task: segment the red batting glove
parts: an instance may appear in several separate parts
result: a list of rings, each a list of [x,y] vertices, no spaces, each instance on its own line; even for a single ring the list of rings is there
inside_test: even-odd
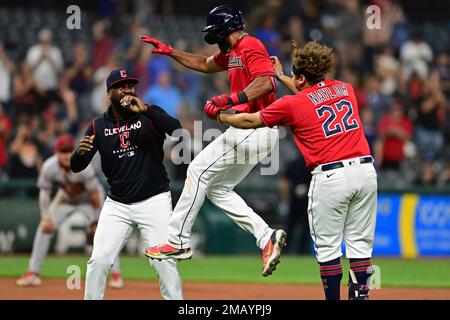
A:
[[[234,105],[239,104],[239,100],[237,95],[238,94],[234,93],[229,96],[225,94],[222,94],[218,96],[211,98],[211,100],[216,106],[223,107],[229,107],[225,109],[227,109]]]
[[[141,36],[141,40],[147,43],[149,43],[156,47],[150,52],[155,53],[167,55],[171,55],[173,52],[173,48],[169,45],[158,40],[154,38],[146,36]]]
[[[217,119],[217,117],[222,109],[223,111],[222,107],[217,106],[212,100],[208,100],[205,105],[204,108],[204,110],[208,117],[215,119]]]

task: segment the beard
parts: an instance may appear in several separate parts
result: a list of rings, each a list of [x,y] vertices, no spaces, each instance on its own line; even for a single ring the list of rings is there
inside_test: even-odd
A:
[[[124,119],[130,118],[132,116],[136,113],[126,108],[121,105],[120,100],[124,97],[128,95],[133,96],[137,96],[137,94],[133,92],[131,93],[119,95],[112,95],[111,100],[112,106],[119,115]]]
[[[213,44],[217,44],[222,54],[226,54],[229,52],[230,48],[225,36],[223,34],[216,31],[210,31],[205,35],[204,39],[206,43],[213,45]]]

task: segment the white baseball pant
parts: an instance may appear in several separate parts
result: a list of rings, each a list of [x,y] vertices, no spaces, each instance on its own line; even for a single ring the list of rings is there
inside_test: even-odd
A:
[[[80,204],[76,205],[59,201],[58,197],[55,197],[52,201],[49,217],[53,223],[56,231],[62,223],[72,214],[77,211],[82,212],[86,217],[89,223],[90,223],[98,219],[98,213],[91,204]],[[34,238],[33,246],[28,271],[36,273],[40,273],[44,261],[47,255],[53,233],[44,233],[41,225],[39,225]],[[117,257],[114,261],[111,271],[114,272],[120,272],[120,267],[119,258]]]
[[[230,127],[198,154],[190,164],[187,171],[187,176],[183,190],[169,221],[169,243],[176,248],[183,248],[190,247],[190,241],[191,231],[197,215],[206,197],[234,221],[237,225],[255,236],[257,246],[263,250],[273,231],[262,218],[251,209],[240,196],[233,191],[234,187],[243,180],[256,165],[271,153],[277,143],[279,134],[277,128],[239,129]]]
[[[87,266],[86,282],[84,299],[88,300],[95,299],[103,299],[106,282],[107,274],[113,262],[132,233],[134,227],[138,228],[147,246],[153,246],[167,241],[167,233],[169,216],[172,210],[171,192],[165,192],[139,202],[130,204],[124,204],[113,200],[108,197],[104,203],[94,238],[93,252]],[[183,300],[183,295],[181,278],[178,271],[176,261],[172,259],[158,261],[149,261],[156,271],[159,280],[162,297],[167,300]]]
[[[341,244],[344,239],[347,258],[368,258],[372,256],[376,220],[377,198],[377,174],[372,163],[360,163],[360,158],[342,160],[344,167],[330,170],[322,171],[322,164],[312,171],[312,178],[309,190],[309,204],[308,213],[311,235],[315,246],[317,259],[320,263],[330,261],[342,256]]]

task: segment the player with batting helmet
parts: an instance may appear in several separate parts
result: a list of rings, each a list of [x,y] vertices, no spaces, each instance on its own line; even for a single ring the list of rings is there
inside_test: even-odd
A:
[[[241,227],[254,235],[258,247],[262,250],[263,256],[262,276],[268,276],[273,272],[278,264],[282,248],[285,243],[286,233],[282,230],[274,230],[257,214],[253,211],[237,193],[233,191],[234,187],[243,180],[259,161],[271,153],[278,140],[278,128],[263,128],[244,130],[230,127],[196,156],[188,167],[186,183],[173,213],[170,218],[168,243],[148,248],[146,252],[147,257],[162,259],[173,257],[180,259],[186,259],[192,256],[190,240],[191,230],[198,212],[206,197]],[[231,86],[231,93],[218,95],[210,99],[205,103],[226,110],[231,109],[235,112],[255,112],[263,109],[275,100],[275,85],[273,67],[266,49],[261,42],[244,31],[244,20],[241,12],[230,5],[221,5],[211,10],[208,15],[206,25],[203,29],[205,41],[210,44],[217,44],[220,50],[214,55],[208,57],[177,50],[165,43],[153,38],[144,36],[142,40],[155,46],[152,52],[167,55],[188,68],[205,73],[227,71]],[[240,161],[244,153],[249,153],[248,161]]]

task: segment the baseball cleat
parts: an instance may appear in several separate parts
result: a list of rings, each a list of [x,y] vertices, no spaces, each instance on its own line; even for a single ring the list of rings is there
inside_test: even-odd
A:
[[[280,263],[280,257],[282,249],[286,243],[286,233],[282,230],[275,230],[272,235],[270,239],[266,245],[263,251],[263,264],[262,274],[265,278],[273,273],[276,269],[277,264]]]
[[[191,248],[179,249],[175,248],[168,244],[158,245],[159,246],[148,247],[144,254],[148,257],[154,259],[162,260],[171,258],[181,260],[190,259],[193,255]]]
[[[19,286],[27,287],[28,286],[40,286],[42,282],[41,281],[40,277],[36,273],[29,271],[28,272],[17,280],[16,283]]]
[[[119,272],[114,272],[116,273],[112,273],[111,276],[109,283],[108,282],[109,287],[116,289],[119,289],[124,287],[124,282]]]

